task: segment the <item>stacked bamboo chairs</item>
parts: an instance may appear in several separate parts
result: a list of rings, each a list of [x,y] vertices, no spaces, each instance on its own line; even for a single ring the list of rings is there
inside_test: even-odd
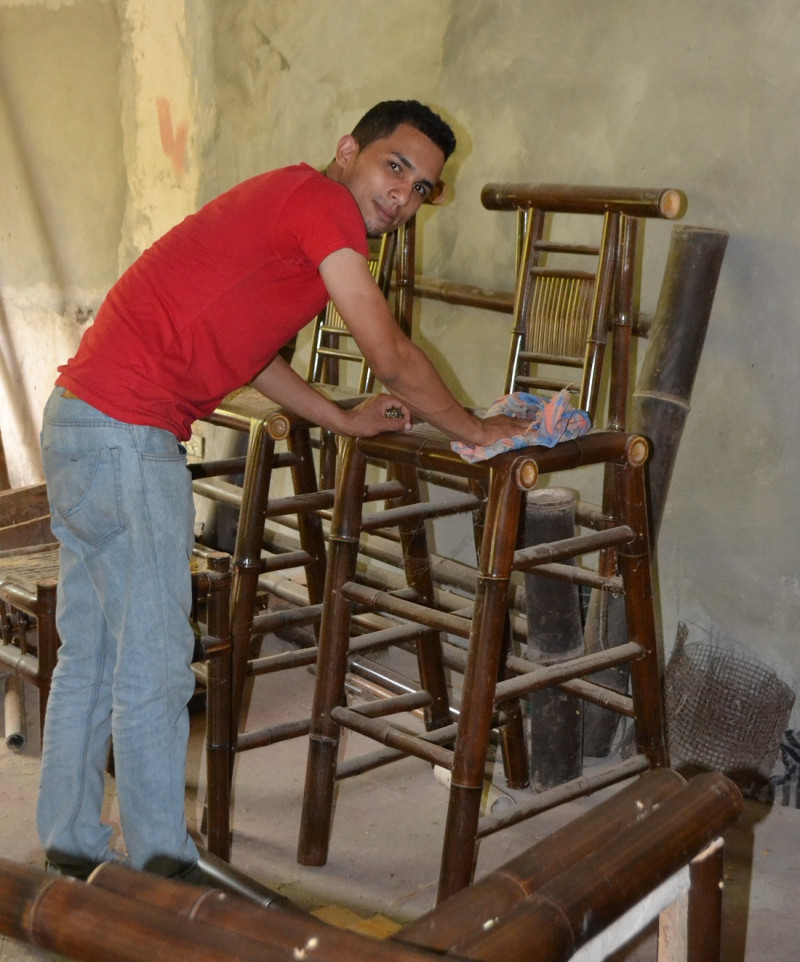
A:
[[[488,209],[518,211],[523,228],[518,267],[511,354],[505,390],[545,389],[531,368],[551,359],[567,373],[545,385],[552,389],[577,384],[576,405],[596,416],[609,327],[613,327],[609,428],[552,447],[512,450],[483,462],[467,463],[435,432],[423,425],[406,434],[340,440],[337,501],[333,513],[298,855],[301,864],[324,865],[330,844],[335,782],[410,754],[449,771],[449,800],[441,859],[438,896],[441,901],[471,883],[478,839],[562,802],[667,763],[662,690],[653,606],[645,469],[650,447],[645,438],[623,433],[638,220],[645,217],[678,217],[683,199],[677,191],[528,185],[487,185],[481,198]],[[637,751],[632,757],[538,795],[503,817],[479,816],[492,729],[501,731],[506,778],[513,789],[528,783],[520,697],[552,685],[635,718]],[[513,572],[533,571],[625,595],[629,640],[599,655],[583,655],[546,668],[511,652],[507,599]],[[432,508],[419,497],[418,471],[430,471],[466,482],[480,521],[476,600],[457,613],[437,610],[419,576],[430,569],[423,525]],[[423,675],[418,691],[346,708],[345,686],[354,607],[392,621],[392,626],[356,641],[377,648],[410,642],[464,678],[457,722],[452,719],[447,694]],[[529,548],[517,546],[524,498],[541,477],[593,465],[606,469],[604,499],[595,530]],[[360,543],[366,531],[399,524],[406,555],[409,588],[396,593],[365,588],[355,577]],[[361,496],[368,458],[388,461],[406,489],[387,511],[365,514]],[[578,214],[601,224],[599,245],[554,242],[545,229],[561,214]],[[612,695],[584,678],[604,665],[631,663],[632,695]],[[341,731],[351,729],[385,746],[363,758],[337,762]],[[425,712],[427,732],[384,718],[413,710]],[[593,258],[594,269],[553,266],[543,256]],[[583,557],[600,553],[600,570],[589,568]],[[442,633],[464,641],[454,646]],[[563,564],[579,556],[582,565]]]
[[[659,919],[659,959],[720,962],[722,943],[722,874],[723,838],[743,809],[737,786],[720,774],[701,775],[687,783],[672,771],[660,769],[614,795],[437,908],[383,940],[332,926],[278,900],[250,900],[147,875],[110,862],[98,868],[87,882],[51,877],[35,869],[0,859],[0,934],[62,956],[95,962],[188,959],[210,962],[309,958],[322,962],[432,962],[436,960],[479,959],[489,962],[564,962],[571,959],[593,962],[612,957],[655,918]]]
[[[195,495],[232,507],[238,516],[233,554],[233,585],[231,603],[231,632],[233,643],[231,714],[235,754],[307,734],[310,721],[280,722],[248,731],[244,712],[247,682],[261,675],[314,665],[317,650],[313,644],[262,656],[260,640],[273,631],[293,636],[315,630],[320,618],[326,567],[326,547],[323,519],[334,503],[333,472],[336,439],[312,425],[294,419],[252,388],[247,387],[230,394],[207,421],[248,437],[245,457],[218,462],[192,464]],[[338,404],[352,406],[374,389],[374,378],[332,303],[315,321],[307,380]],[[405,229],[384,237],[370,262],[370,271],[388,298],[396,256],[408,250]],[[299,599],[293,592],[289,599],[280,596],[280,573],[300,568],[305,570],[305,595]],[[291,494],[275,497],[274,471],[286,467],[291,472]],[[368,497],[380,500],[398,486],[386,483],[372,486]],[[404,323],[405,309],[401,294],[394,303],[399,323]],[[290,602],[292,609],[269,610],[271,598]],[[220,476],[242,474],[241,485],[220,480]],[[281,529],[297,533],[297,544],[281,536]],[[348,365],[356,365],[355,378],[343,373]]]

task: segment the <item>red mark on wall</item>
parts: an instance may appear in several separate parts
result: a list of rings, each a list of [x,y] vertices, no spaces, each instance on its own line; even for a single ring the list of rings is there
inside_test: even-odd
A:
[[[176,174],[181,174],[185,171],[186,145],[188,134],[188,122],[182,122],[175,128],[172,120],[170,103],[168,99],[161,97],[156,100],[160,133],[162,146],[165,153],[170,159]]]

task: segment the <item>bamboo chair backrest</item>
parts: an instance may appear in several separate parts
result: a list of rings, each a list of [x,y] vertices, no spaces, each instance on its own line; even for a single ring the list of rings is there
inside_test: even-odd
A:
[[[504,392],[555,393],[567,387],[575,398],[575,403],[595,420],[610,328],[614,327],[613,356],[609,395],[609,427],[624,429],[628,398],[630,341],[633,301],[633,280],[637,221],[640,216],[675,216],[680,206],[679,192],[558,185],[488,184],[482,191],[482,202],[489,209],[517,211],[517,275],[511,340]],[[594,243],[576,243],[557,234],[566,220],[559,215],[591,215],[583,222],[595,227],[597,239]]]
[[[515,309],[505,391],[556,392],[567,386],[579,399],[579,406],[591,411],[596,405],[599,372],[602,368],[616,259],[616,239],[618,232],[618,215],[605,215],[598,246],[577,245],[545,239],[545,224],[556,219],[541,210],[518,212],[518,231],[521,241],[515,298]],[[550,266],[548,255],[558,255],[560,262],[593,260],[597,263],[587,270],[578,266]]]
[[[370,393],[374,385],[374,375],[354,341],[336,307],[330,301],[325,310],[318,315],[314,329],[308,375],[308,382],[337,385],[341,383],[342,373],[340,367],[341,362],[348,362],[358,365],[358,382],[355,388],[358,394]],[[382,236],[378,249],[368,262],[370,271],[384,295],[389,297],[397,243],[397,231]]]

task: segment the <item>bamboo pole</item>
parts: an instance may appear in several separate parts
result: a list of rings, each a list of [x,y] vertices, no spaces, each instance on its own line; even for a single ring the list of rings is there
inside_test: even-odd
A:
[[[664,276],[643,367],[633,396],[630,429],[652,440],[653,455],[648,468],[652,544],[656,544],[679,444],[690,407],[691,394],[696,378],[728,237],[725,231],[677,225],[673,229]],[[593,649],[614,646],[628,632],[622,600],[594,591],[587,620],[587,647]],[[603,709],[590,707],[584,713],[584,752],[589,757],[604,757],[610,753],[619,717]],[[595,679],[608,687],[623,692],[627,689],[628,671],[623,667]]]

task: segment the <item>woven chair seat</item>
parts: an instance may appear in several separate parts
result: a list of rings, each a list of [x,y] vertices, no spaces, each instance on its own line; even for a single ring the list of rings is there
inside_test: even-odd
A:
[[[60,546],[56,544],[46,544],[4,551],[0,551],[0,586],[10,582],[28,591],[35,592],[37,583],[50,579],[58,580]]]
[[[59,571],[60,546],[56,544],[45,544],[4,551],[0,551],[0,588],[7,583],[12,583],[30,592],[35,592],[37,583],[50,579],[57,580]],[[207,559],[200,557],[192,556],[189,561],[192,574],[205,570],[207,566]]]

